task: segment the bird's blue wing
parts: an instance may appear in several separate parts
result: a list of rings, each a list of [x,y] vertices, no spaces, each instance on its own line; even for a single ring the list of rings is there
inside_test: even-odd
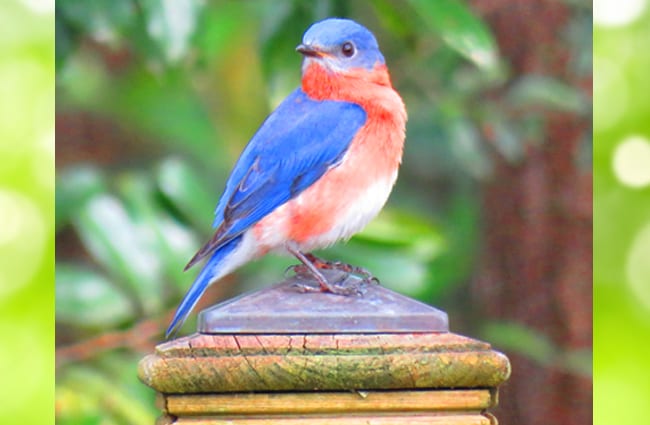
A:
[[[246,230],[278,207],[299,194],[322,176],[328,169],[337,165],[342,159],[356,134],[366,121],[366,113],[358,104],[341,101],[315,101],[306,96],[301,89],[297,89],[283,101],[262,125],[242,153],[228,180],[223,194],[216,208],[214,226],[216,230],[214,237],[201,249],[188,264],[189,267]]]

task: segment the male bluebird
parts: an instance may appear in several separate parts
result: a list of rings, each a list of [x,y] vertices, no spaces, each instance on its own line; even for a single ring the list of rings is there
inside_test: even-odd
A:
[[[406,110],[401,98],[392,87],[384,58],[372,33],[354,21],[343,19],[326,19],[311,25],[296,50],[304,56],[301,86],[292,92],[264,122],[245,148],[233,169],[215,211],[214,235],[189,262],[186,269],[207,256],[207,262],[182,301],[167,331],[167,337],[181,326],[208,286],[245,263],[270,251],[287,252],[297,257],[318,282],[322,291],[341,292],[336,286],[329,283],[318,269],[321,265],[309,251],[329,246],[360,231],[383,207],[396,180],[405,136]]]

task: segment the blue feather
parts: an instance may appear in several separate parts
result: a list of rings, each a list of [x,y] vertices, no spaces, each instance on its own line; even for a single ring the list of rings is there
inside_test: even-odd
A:
[[[181,327],[211,282],[222,273],[224,262],[227,258],[241,243],[242,236],[238,236],[216,250],[201,271],[184,297],[182,301],[177,309],[173,319],[166,332],[167,339]]]
[[[233,238],[241,234],[278,207],[296,196],[319,179],[329,168],[339,165],[356,134],[366,121],[366,113],[360,105],[343,101],[317,101],[310,98],[299,88],[289,95],[267,119],[245,148],[232,171],[216,209],[213,226],[217,229],[215,236],[189,261],[188,268]]]
[[[295,89],[266,120],[241,154],[227,182],[225,190],[216,208],[214,227],[221,225],[225,218],[234,218],[229,234],[238,234],[311,185],[331,167],[339,162],[347,150],[355,135],[366,121],[366,114],[362,107],[354,103],[341,101],[316,101],[311,99],[300,89]]]

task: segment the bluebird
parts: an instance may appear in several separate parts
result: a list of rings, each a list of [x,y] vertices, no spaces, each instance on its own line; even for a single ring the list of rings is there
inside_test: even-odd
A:
[[[379,213],[387,200],[397,177],[405,136],[406,111],[402,100],[392,86],[384,58],[372,33],[360,24],[348,19],[329,18],[309,26],[296,50],[303,55],[301,86],[293,91],[267,118],[242,152],[229,177],[215,211],[214,235],[189,261],[186,270],[207,257],[206,263],[179,306],[167,331],[167,338],[181,326],[209,285],[246,263],[272,251],[294,255],[314,277],[322,291],[337,292],[319,270],[311,250],[327,247],[358,232]]]

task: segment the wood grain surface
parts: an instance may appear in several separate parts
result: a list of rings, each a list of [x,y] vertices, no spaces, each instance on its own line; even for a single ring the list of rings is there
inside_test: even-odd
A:
[[[247,415],[341,413],[380,412],[457,411],[461,410],[478,412],[492,406],[492,398],[489,390],[440,390],[436,391],[390,391],[299,393],[260,393],[173,395],[162,396],[160,403],[163,411],[171,415],[180,416],[215,415]]]
[[[510,371],[508,359],[502,354],[490,349],[489,344],[451,333],[423,333],[419,334],[254,335],[204,335],[196,334],[159,345],[155,353],[145,357],[139,364],[139,377],[144,383],[160,392],[181,394],[262,391],[327,391],[348,390],[446,388],[489,388],[498,386],[508,378]]]

